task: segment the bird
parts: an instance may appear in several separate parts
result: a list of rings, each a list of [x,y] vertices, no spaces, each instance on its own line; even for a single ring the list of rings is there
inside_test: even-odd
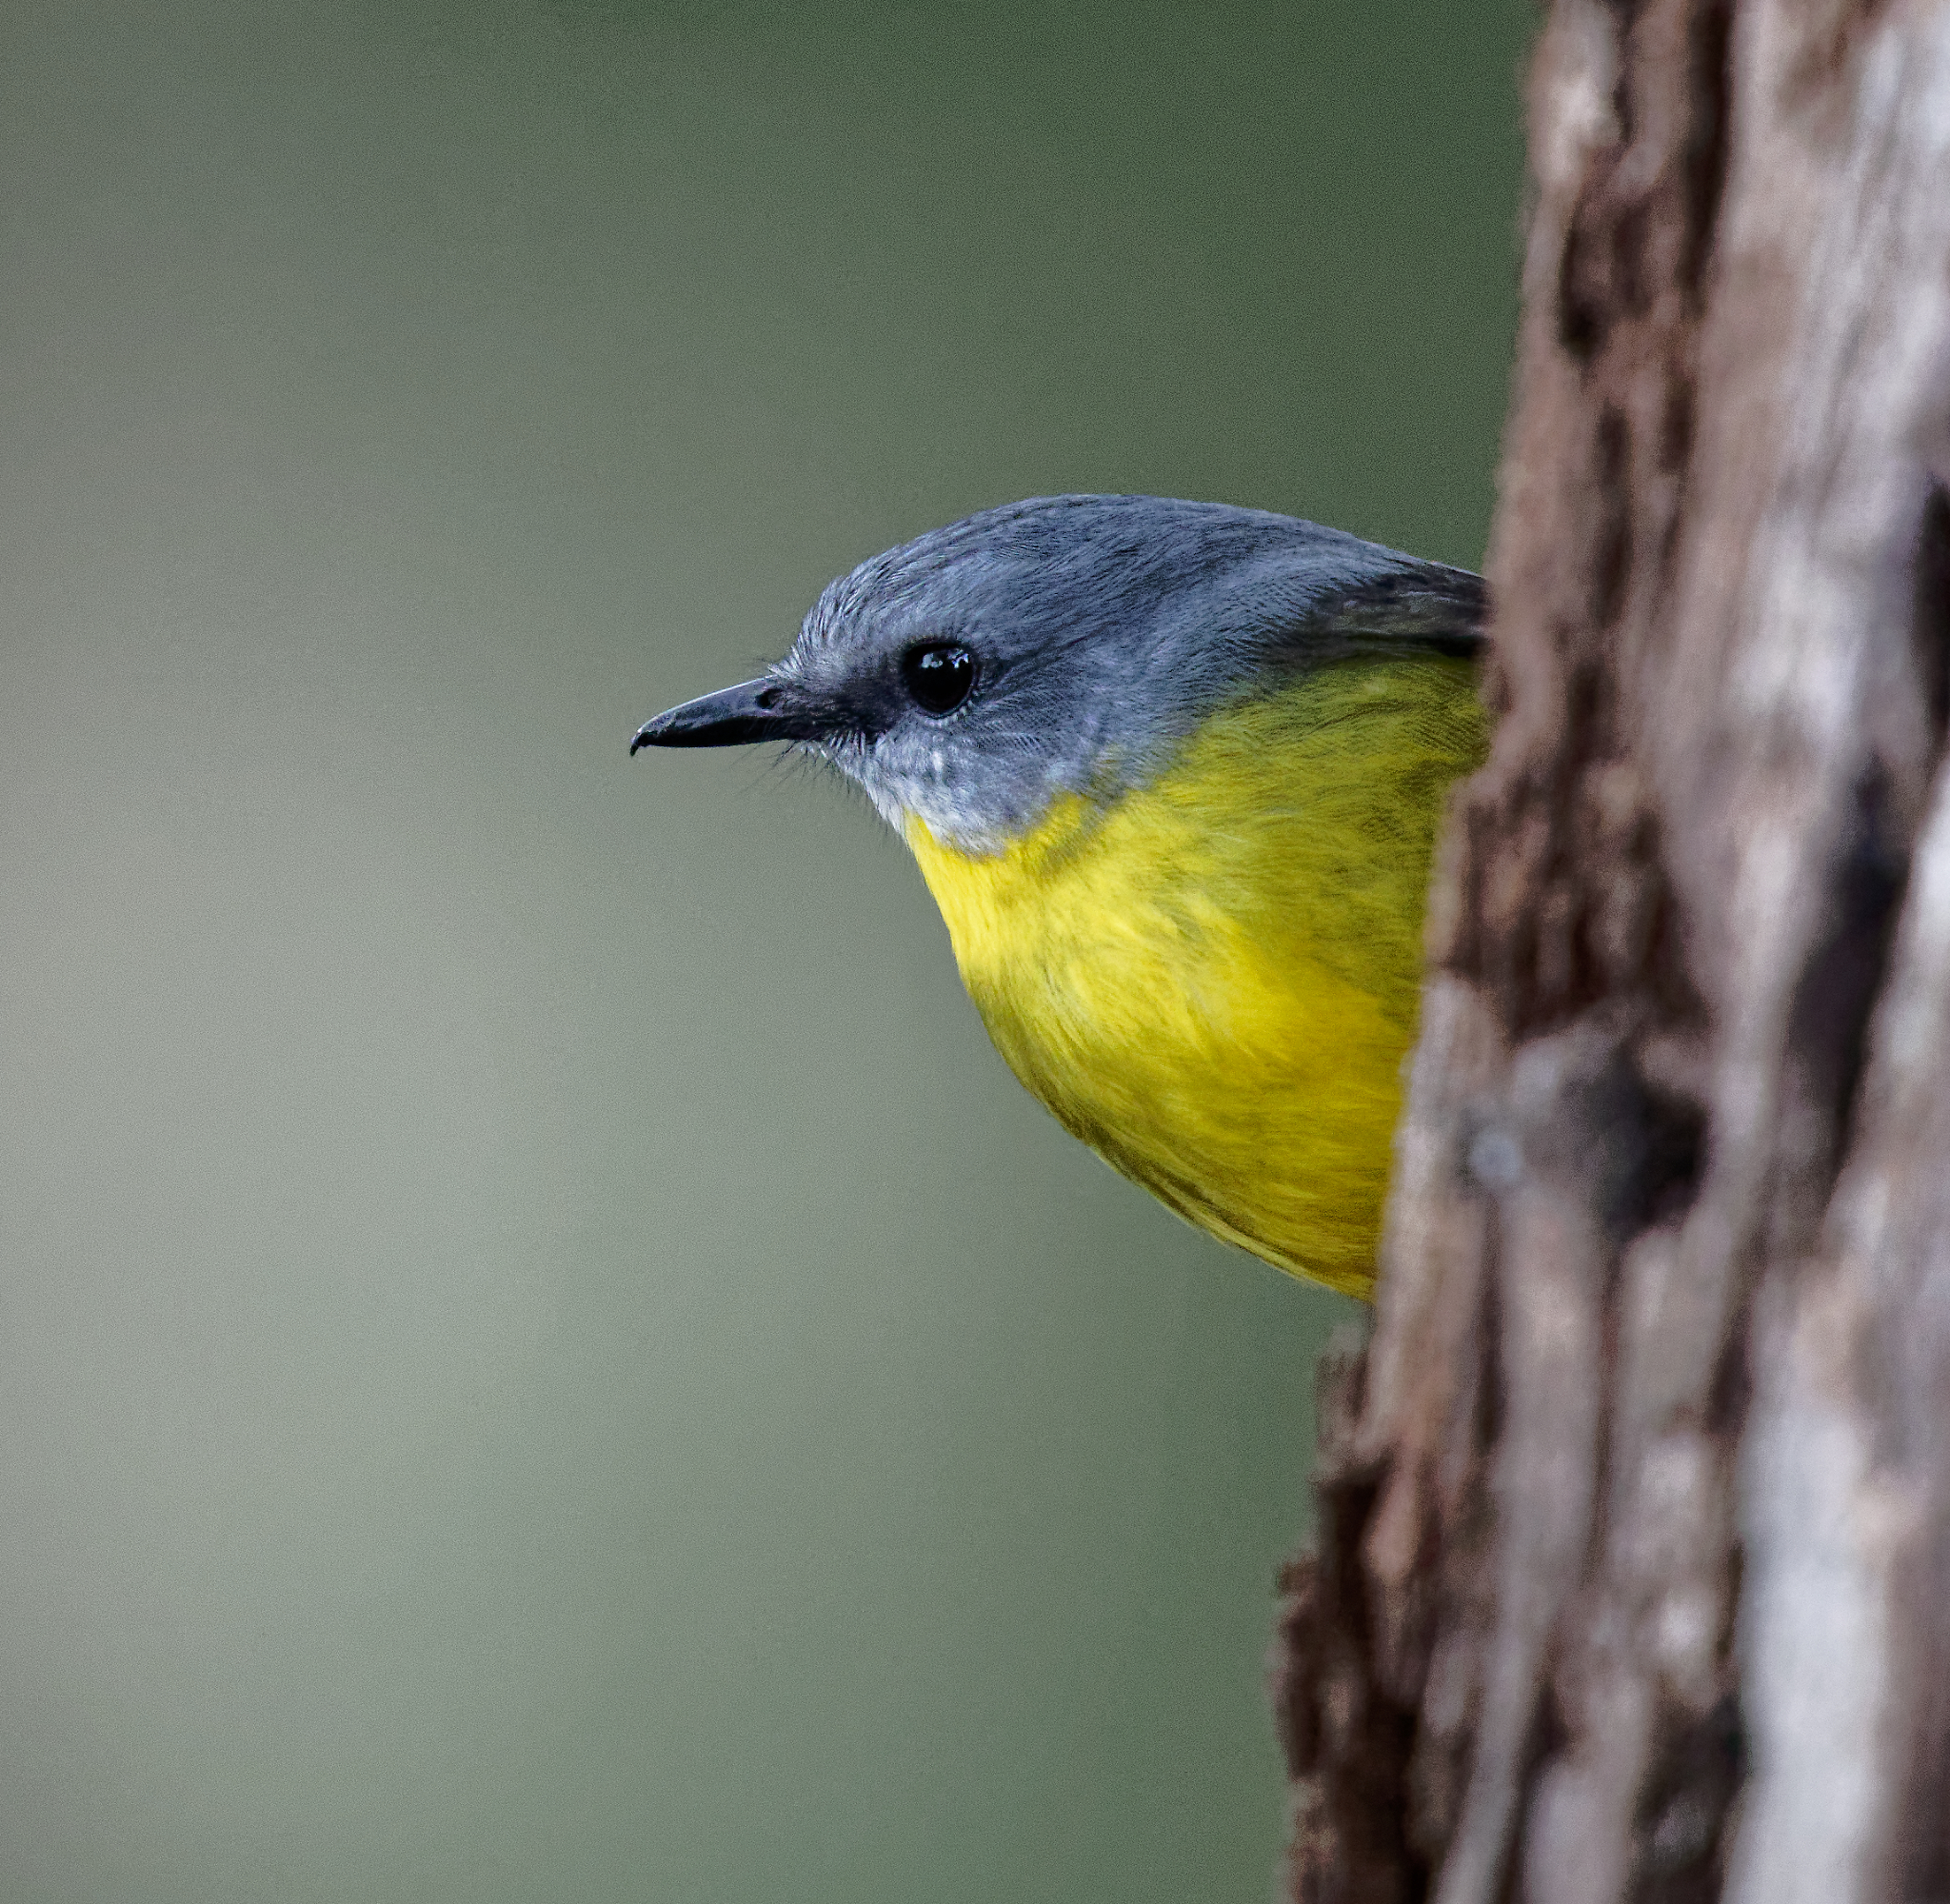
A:
[[[1483,760],[1487,724],[1477,678],[1487,603],[1480,577],[1309,522],[1251,507],[1146,496],[1077,494],[1030,499],[981,511],[870,558],[823,590],[788,651],[761,676],[668,708],[636,729],[629,751],[780,742],[828,764],[858,785],[906,843],[943,916],[963,981],[995,1045],[1022,1083],[1074,1135],[1186,1220],[1287,1273],[1370,1300],[1393,1137],[1419,1012],[1424,915],[1435,843],[1450,786]]]

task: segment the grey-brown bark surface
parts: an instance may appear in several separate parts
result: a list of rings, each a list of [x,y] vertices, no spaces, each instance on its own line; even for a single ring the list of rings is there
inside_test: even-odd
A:
[[[1327,1383],[1318,1557],[1292,1569],[1274,1693],[1297,1780],[1293,1894],[1309,1901],[1707,1899],[1821,1904],[1950,1896],[1950,0],[1562,0],[1549,10],[1530,82],[1532,204],[1516,391],[1491,560],[1498,734],[1490,764],[1460,797],[1437,885],[1424,1023],[1401,1141],[1374,1338]]]

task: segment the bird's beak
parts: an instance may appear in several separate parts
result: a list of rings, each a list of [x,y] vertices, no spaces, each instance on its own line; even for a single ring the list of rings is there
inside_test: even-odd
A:
[[[699,747],[816,738],[826,724],[797,700],[789,684],[761,677],[688,702],[658,714],[637,731],[630,744],[631,755],[644,746]]]

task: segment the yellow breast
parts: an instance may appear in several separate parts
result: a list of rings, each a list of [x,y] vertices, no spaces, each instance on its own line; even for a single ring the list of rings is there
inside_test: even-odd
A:
[[[996,855],[965,856],[910,817],[906,834],[948,927],[963,978],[995,1042],[1019,1078],[1070,1130],[1190,1220],[1290,1272],[1367,1296],[1405,1057],[1415,1032],[1423,912],[1434,837],[1447,785],[1481,761],[1484,725],[1468,664],[1433,658],[1340,663],[1209,719],[1150,784],[1102,806],[1066,793],[1034,829]]]

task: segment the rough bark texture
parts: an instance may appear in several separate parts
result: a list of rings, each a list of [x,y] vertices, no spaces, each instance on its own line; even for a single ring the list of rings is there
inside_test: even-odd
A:
[[[1314,1904],[1919,1900],[1950,1896],[1950,0],[1562,0],[1548,10],[1529,86],[1533,183],[1517,383],[1493,545],[1495,751],[1456,804],[1431,924],[1432,977],[1399,1156],[1375,1333],[1326,1382],[1318,1553],[1291,1568],[1273,1690],[1297,1786],[1291,1894]]]

